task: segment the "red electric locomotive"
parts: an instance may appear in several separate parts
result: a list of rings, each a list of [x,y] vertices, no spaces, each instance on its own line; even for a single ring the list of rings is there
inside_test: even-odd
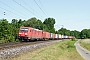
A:
[[[41,30],[36,29],[29,27],[20,27],[19,33],[18,34],[18,38],[21,40],[26,40],[24,41],[31,40],[38,40],[43,38],[43,31]]]

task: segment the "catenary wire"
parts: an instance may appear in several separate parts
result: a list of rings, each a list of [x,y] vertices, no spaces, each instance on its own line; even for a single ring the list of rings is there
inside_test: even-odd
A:
[[[4,8],[0,7],[0,8],[9,12],[17,16],[21,16],[17,14]]]
[[[40,14],[37,12],[25,2],[26,1],[21,0],[24,4],[30,8],[31,10],[37,14]],[[41,17],[42,17],[42,16],[41,15]]]
[[[14,10],[20,13],[20,14],[25,15],[23,16],[21,16],[25,18],[25,16],[26,15],[17,10],[6,4],[1,1],[0,2],[1,3]]]
[[[34,1],[40,9],[44,14],[46,17],[47,15],[45,13],[36,1],[34,0]]]
[[[48,15],[43,5],[40,0],[39,1],[43,9],[46,13]]]
[[[16,1],[14,0],[13,1],[25,9],[34,15],[38,17],[38,16],[29,10],[25,7]]]

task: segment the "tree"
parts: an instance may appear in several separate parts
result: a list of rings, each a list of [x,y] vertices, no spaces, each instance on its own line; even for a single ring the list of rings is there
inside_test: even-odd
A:
[[[1,38],[0,38],[1,40],[5,40],[5,42],[8,42],[14,39],[12,39],[13,36],[12,36],[12,32],[11,32],[12,31],[11,26],[6,19],[3,19],[0,21],[0,35],[1,35]],[[11,36],[12,36],[12,37]]]
[[[11,24],[17,28],[18,28],[18,20],[16,19],[12,19],[12,20]]]
[[[58,33],[62,35],[73,36],[77,38],[80,38],[80,32],[75,30],[73,31],[67,30],[66,28],[62,28],[58,30]]]
[[[17,19],[12,19],[11,25],[12,27],[11,26],[12,30],[12,32],[11,30],[13,37],[14,35],[15,41],[18,37],[18,31],[20,27],[18,26],[22,24],[19,24]],[[20,22],[20,21],[19,20],[19,22]]]
[[[83,29],[80,34],[80,37],[83,38],[90,38],[90,29]]]
[[[68,35],[69,37],[70,33],[70,30],[67,30],[66,28],[62,28],[58,30],[58,33],[62,35]]]
[[[53,18],[46,18],[44,22],[43,23],[46,27],[43,28],[45,29],[49,29],[46,31],[53,33],[55,33],[55,27],[54,29],[55,19]]]
[[[48,27],[44,24],[43,25],[43,31],[45,31],[49,32],[49,31]]]
[[[32,27],[35,28],[37,24],[37,20],[34,16],[33,18],[29,19],[25,22],[24,26],[28,27]]]
[[[90,29],[88,29],[87,34],[87,38],[90,38]]]
[[[41,20],[37,20],[37,22],[35,28],[41,30],[43,30],[43,24]]]
[[[18,28],[20,28],[20,26],[23,26],[23,22],[22,19],[19,19],[18,24]]]
[[[13,42],[18,39],[18,31],[21,25],[22,26],[31,27],[41,30],[46,31],[52,33],[60,34],[69,36],[73,36],[77,38],[90,38],[90,29],[84,29],[80,32],[76,30],[72,31],[65,29],[67,28],[62,28],[57,31],[56,32],[54,27],[55,21],[55,19],[53,18],[46,18],[44,22],[42,24],[42,21],[38,19],[37,19],[34,17],[27,20],[23,20],[22,22],[22,19],[16,20],[18,19],[12,19],[11,23],[7,23],[9,22],[5,19],[1,19],[0,22],[0,41],[9,42]]]
[[[80,32],[75,30],[70,32],[70,36],[73,36],[77,38],[80,38]]]

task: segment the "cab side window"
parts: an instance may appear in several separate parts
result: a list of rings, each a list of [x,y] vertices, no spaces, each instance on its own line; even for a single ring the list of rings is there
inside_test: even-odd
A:
[[[31,33],[31,30],[30,31]]]

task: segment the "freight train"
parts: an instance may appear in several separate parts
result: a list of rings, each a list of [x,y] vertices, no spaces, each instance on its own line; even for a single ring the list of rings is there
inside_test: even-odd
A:
[[[51,33],[41,30],[30,27],[20,27],[18,35],[19,40],[24,41],[37,40],[55,40],[59,39],[57,40],[62,39],[70,39],[74,37],[72,36],[63,36],[65,35]]]

